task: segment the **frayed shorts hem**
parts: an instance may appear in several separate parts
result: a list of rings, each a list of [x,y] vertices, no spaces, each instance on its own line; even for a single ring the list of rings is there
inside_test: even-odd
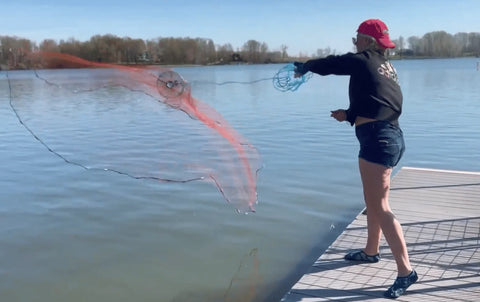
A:
[[[401,129],[387,121],[375,121],[360,125],[355,128],[355,132],[360,145],[360,149],[358,157],[370,162],[382,165],[388,167],[395,167],[403,156],[405,150],[405,146],[403,137],[403,133]]]

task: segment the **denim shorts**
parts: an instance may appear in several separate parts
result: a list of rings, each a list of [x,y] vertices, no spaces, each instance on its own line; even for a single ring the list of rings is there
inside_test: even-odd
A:
[[[359,158],[388,167],[393,167],[397,165],[401,158],[405,150],[405,146],[403,137],[403,133],[401,129],[387,121],[375,121],[359,125],[355,128],[355,132],[360,145]]]

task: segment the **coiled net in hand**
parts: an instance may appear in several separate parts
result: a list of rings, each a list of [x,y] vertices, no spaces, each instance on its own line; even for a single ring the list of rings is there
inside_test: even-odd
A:
[[[293,63],[289,63],[282,68],[277,72],[273,78],[273,84],[276,89],[283,92],[288,91],[296,91],[301,85],[309,80],[312,76],[314,75],[310,72],[298,77],[295,77],[295,67]]]

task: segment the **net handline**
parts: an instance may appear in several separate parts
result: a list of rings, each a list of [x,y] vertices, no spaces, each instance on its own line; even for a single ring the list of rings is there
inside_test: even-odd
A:
[[[226,81],[222,82],[200,81],[192,81],[192,84],[210,84],[220,86],[234,84],[239,84],[244,85],[253,84],[266,81],[272,81],[274,88],[282,92],[291,91],[296,91],[302,84],[306,83],[309,79],[313,77],[313,73],[309,72],[303,75],[296,77],[295,74],[295,67],[293,63],[289,63],[278,70],[276,74],[272,77],[262,78],[250,81]]]
[[[195,84],[210,84],[220,86],[233,84],[237,84],[244,85],[253,84],[266,81],[270,81],[273,80],[273,77],[269,77],[267,78],[262,78],[250,81],[226,81],[222,82],[202,81],[193,81],[190,83]]]

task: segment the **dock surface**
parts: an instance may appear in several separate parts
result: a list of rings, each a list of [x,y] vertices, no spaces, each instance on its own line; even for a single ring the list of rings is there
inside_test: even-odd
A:
[[[390,202],[393,211],[402,225],[412,265],[419,275],[419,280],[408,289],[406,294],[395,301],[480,301],[480,173],[424,169],[404,167],[392,179]],[[388,301],[383,296],[383,292],[392,284],[396,277],[396,265],[386,241],[382,238],[380,252],[382,257],[380,262],[372,264],[357,264],[343,260],[344,255],[350,250],[364,247],[367,235],[366,224],[366,215],[359,214],[356,218],[292,288],[281,301],[285,302],[350,301]]]

